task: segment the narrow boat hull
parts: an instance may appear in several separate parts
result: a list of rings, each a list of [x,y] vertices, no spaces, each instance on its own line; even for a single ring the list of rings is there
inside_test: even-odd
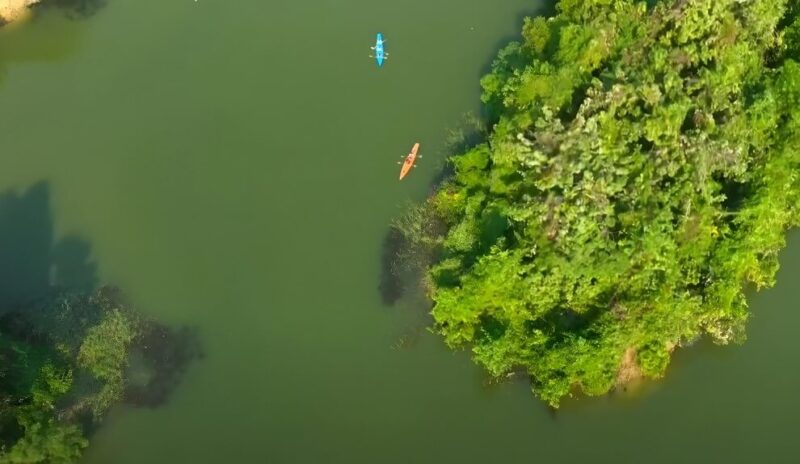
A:
[[[401,180],[409,173],[411,169],[414,165],[416,159],[420,144],[419,143],[415,143],[410,153],[406,157],[401,169],[399,180]]]
[[[381,33],[377,33],[376,39],[375,50],[375,56],[378,67],[382,67],[385,57],[385,52],[383,44],[383,37]]]

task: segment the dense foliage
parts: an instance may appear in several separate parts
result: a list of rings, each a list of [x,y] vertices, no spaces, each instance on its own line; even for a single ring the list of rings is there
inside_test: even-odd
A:
[[[663,376],[673,349],[706,335],[719,344],[742,341],[748,312],[744,292],[749,284],[757,288],[773,285],[786,229],[798,223],[800,136],[800,25],[797,0],[666,0],[648,3],[629,0],[560,0],[555,17],[525,19],[521,41],[501,50],[490,74],[482,79],[483,97],[496,123],[487,141],[451,159],[454,173],[404,227],[416,229],[406,236],[434,258],[428,273],[436,329],[451,347],[470,347],[477,361],[497,377],[521,370],[530,376],[535,393],[554,406],[575,391],[596,396],[639,374],[652,378]]]

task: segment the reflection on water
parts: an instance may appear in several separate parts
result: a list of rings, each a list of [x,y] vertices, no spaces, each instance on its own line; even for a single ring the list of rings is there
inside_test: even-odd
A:
[[[37,10],[42,11],[54,8],[65,14],[69,17],[75,19],[80,19],[87,18],[95,14],[101,9],[107,5],[107,0],[41,0],[43,1],[34,8]]]

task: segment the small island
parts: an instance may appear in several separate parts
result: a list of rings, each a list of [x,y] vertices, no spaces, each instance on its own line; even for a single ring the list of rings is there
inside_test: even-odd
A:
[[[651,3],[627,0],[560,0],[554,16],[525,19],[521,40],[503,48],[480,85],[492,128],[485,141],[450,159],[453,172],[428,200],[394,225],[405,237],[405,261],[422,267],[433,304],[434,327],[450,347],[470,349],[475,361],[499,379],[517,372],[530,378],[533,392],[554,407],[573,394],[601,395],[639,378],[663,377],[673,351],[706,336],[718,344],[743,342],[748,315],[746,291],[773,286],[786,230],[800,222],[800,142],[797,127],[800,122],[800,9],[796,2],[765,0],[674,0]]]

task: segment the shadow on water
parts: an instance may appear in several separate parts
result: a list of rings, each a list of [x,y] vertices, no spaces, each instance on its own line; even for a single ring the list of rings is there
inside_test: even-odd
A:
[[[107,5],[107,0],[43,0],[33,8],[38,11],[43,11],[49,9],[56,9],[72,19],[85,19],[95,14]]]
[[[49,194],[46,184],[40,183],[21,195],[14,192],[6,192],[0,196],[0,311],[13,308],[48,289],[51,244],[53,240],[49,206]]]
[[[109,286],[98,287],[99,283],[96,263],[92,260],[90,243],[72,234],[56,240],[51,212],[49,185],[45,182],[40,182],[21,192],[9,191],[0,194],[0,333],[41,346],[53,346],[65,343],[75,349],[81,344],[88,328],[98,323],[107,312],[119,309],[138,321],[139,333],[129,348],[129,367],[126,373],[124,402],[136,406],[155,407],[165,404],[190,362],[204,357],[197,331],[189,327],[172,328],[146,317],[131,304],[120,290]]]
[[[90,248],[87,242],[75,236],[66,236],[57,242],[53,247],[51,255],[52,265],[52,281],[58,286],[84,292],[91,291],[97,284],[96,272],[97,272],[96,264],[90,260]]]
[[[381,262],[381,267],[379,289],[382,301],[386,305],[393,305],[403,296],[404,290],[404,283],[397,274],[396,269],[396,263],[399,254],[404,244],[404,237],[396,228],[390,227],[386,234],[382,245]]]
[[[125,390],[125,402],[133,406],[155,408],[167,403],[172,393],[179,383],[186,369],[193,361],[201,359],[205,356],[197,331],[191,327],[183,327],[173,329],[151,321],[140,336],[137,345],[132,349],[129,373],[130,380]],[[142,376],[136,375],[137,371],[145,374]]]
[[[49,189],[46,183],[40,182],[21,194],[10,192],[0,193],[0,313],[21,307],[33,300],[51,291],[53,287],[64,287],[79,291],[89,291],[97,285],[96,266],[90,259],[90,248],[87,242],[75,236],[68,236],[55,243],[49,201]]]
[[[380,268],[380,279],[378,288],[383,304],[389,306],[393,306],[404,297],[409,298],[420,293],[415,282],[421,282],[424,263],[413,257],[413,253],[409,252],[414,246],[396,226],[390,226],[385,234],[382,246]],[[418,291],[409,291],[413,289]]]

